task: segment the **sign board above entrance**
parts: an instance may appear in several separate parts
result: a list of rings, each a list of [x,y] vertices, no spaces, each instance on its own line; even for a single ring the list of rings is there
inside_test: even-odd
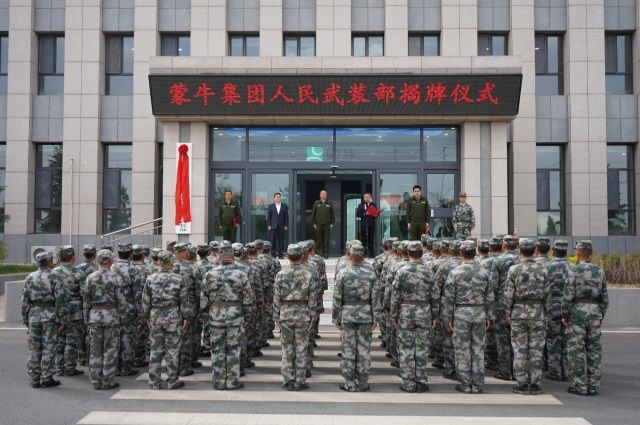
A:
[[[413,74],[320,75],[253,75],[249,74],[181,75],[149,75],[153,115],[379,115],[500,115],[513,116],[518,114],[522,74],[417,75]]]

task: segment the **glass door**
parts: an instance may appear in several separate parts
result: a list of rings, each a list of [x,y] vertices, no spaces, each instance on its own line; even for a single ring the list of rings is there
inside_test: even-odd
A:
[[[405,173],[379,172],[379,208],[382,212],[379,217],[378,222],[378,226],[379,230],[378,234],[380,239],[391,237],[397,237],[401,239],[408,239],[408,233],[406,211],[406,203],[409,199],[412,193],[412,187],[417,183],[418,177],[417,173]]]
[[[294,217],[291,216],[291,206],[290,173],[256,172],[252,173],[251,184],[251,212],[250,222],[252,239],[272,240],[268,229],[267,218],[268,206],[275,202],[274,197],[276,193],[280,193],[282,204],[287,205],[289,210],[289,227]],[[289,230],[285,232],[285,246],[288,244],[290,239]]]
[[[218,217],[219,210],[219,206],[222,205],[225,199],[225,193],[230,191],[234,202],[239,205],[242,217],[242,223],[236,230],[236,242],[242,242],[244,237],[243,228],[247,220],[245,209],[243,202],[243,193],[244,173],[236,171],[219,171],[212,171],[213,183],[212,197],[213,203],[212,208],[210,208],[211,213],[210,226],[210,233],[215,240],[222,240],[222,231]]]
[[[457,171],[442,170],[434,171],[428,170],[426,173],[426,187],[424,190],[425,195],[432,209],[433,213],[430,223],[431,235],[438,238],[446,238],[454,236],[453,222],[452,218],[453,210],[457,202]]]

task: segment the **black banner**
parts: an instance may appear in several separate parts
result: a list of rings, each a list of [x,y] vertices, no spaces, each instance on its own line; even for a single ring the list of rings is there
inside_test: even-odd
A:
[[[513,116],[518,114],[522,74],[417,75],[413,74],[313,75],[292,74],[276,75],[228,74],[204,75],[183,75],[164,74],[149,76],[153,115],[427,115],[498,115]]]

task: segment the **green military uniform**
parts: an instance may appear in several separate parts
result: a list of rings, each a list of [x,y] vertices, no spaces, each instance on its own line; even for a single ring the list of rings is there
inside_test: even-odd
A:
[[[311,220],[316,229],[316,250],[318,254],[324,257],[328,257],[329,253],[330,235],[330,229],[332,224],[333,226],[335,219],[332,202],[318,200],[313,204]]]
[[[511,338],[511,326],[508,321],[504,308],[503,298],[508,274],[510,267],[519,263],[519,256],[516,250],[518,242],[518,238],[511,236],[505,236],[503,242],[509,249],[496,259],[496,270],[498,274],[498,278],[495,295],[496,309],[495,333],[496,337],[498,366],[499,372],[495,377],[505,380],[510,380],[512,376],[512,367],[513,369]]]
[[[418,200],[413,195],[407,202],[407,221],[411,226],[409,230],[411,240],[420,240],[425,229],[425,225],[430,221],[431,211],[428,201],[422,195]]]
[[[222,201],[222,202],[218,207],[218,225],[222,227],[222,238],[232,243],[236,242],[237,229],[233,226],[234,217],[239,225],[242,221],[242,218],[240,208],[233,199],[231,202]]]
[[[96,256],[96,247],[92,244],[87,244],[83,246],[83,252],[85,256],[85,261],[77,266],[77,269],[82,272],[83,276],[81,284],[81,291],[84,291],[86,279],[90,274],[98,270],[98,266],[94,259],[90,259]],[[79,364],[82,366],[88,366],[89,346],[88,333],[83,325],[82,334],[78,350]]]
[[[453,224],[455,232],[457,238],[463,240],[469,237],[472,229],[475,225],[475,217],[473,209],[466,201],[464,204],[460,203],[454,207],[453,216]],[[460,196],[464,195],[466,198],[466,193],[461,193]]]

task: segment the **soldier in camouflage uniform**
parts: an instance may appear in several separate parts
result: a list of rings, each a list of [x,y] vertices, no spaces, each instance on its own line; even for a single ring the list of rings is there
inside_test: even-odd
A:
[[[219,264],[218,254],[219,252],[219,242],[214,240],[209,242],[209,247],[210,251],[209,260],[212,264],[217,265]]]
[[[503,306],[504,312],[511,326],[511,338],[514,354],[513,369],[517,384],[511,391],[521,394],[539,394],[543,392],[541,387],[543,363],[543,350],[545,342],[545,307],[548,303],[547,270],[545,266],[538,263],[533,259],[536,243],[533,239],[523,238],[519,241],[520,254],[523,260],[509,269],[503,296]]]
[[[266,308],[271,312],[273,297],[273,287],[276,275],[281,269],[281,263],[276,257],[271,255],[272,244],[268,241],[264,241],[263,254],[270,263],[271,267],[269,287],[269,293],[267,299],[267,303]],[[267,338],[275,338],[273,331],[275,327],[275,324],[273,320],[273,317],[270,313],[265,315],[267,322]]]
[[[369,387],[368,383],[371,360],[370,348],[372,340],[372,333],[376,326],[375,317],[379,315],[375,279],[375,272],[362,265],[365,252],[363,245],[353,245],[350,249],[350,264],[343,268],[335,279],[332,316],[333,322],[341,332],[341,371],[346,383],[338,385],[343,391],[367,391]]]
[[[197,247],[197,253],[199,258],[198,261],[198,265],[204,269],[205,273],[209,271],[219,264],[211,261],[210,253],[210,249],[208,244],[199,244]]]
[[[134,362],[134,367],[143,367],[148,365],[150,353],[149,340],[149,326],[147,320],[139,313],[136,318],[136,342]],[[140,311],[141,307],[144,283],[149,275],[149,269],[148,265],[144,260],[144,247],[141,245],[132,245],[132,256],[131,267],[137,269],[140,276],[139,281],[140,285],[134,288],[137,310]]]
[[[464,240],[470,236],[475,226],[475,216],[472,207],[466,202],[467,196],[465,192],[459,193],[459,204],[454,207],[453,214],[453,224],[456,236],[459,240]]]
[[[314,263],[317,267],[320,283],[320,287],[318,288],[319,312],[314,323],[313,331],[313,341],[321,337],[318,333],[319,328],[320,314],[324,313],[324,306],[323,301],[324,291],[328,290],[328,281],[326,273],[326,265],[324,259],[316,253],[315,240],[306,240],[309,259],[308,260]],[[368,266],[368,263],[362,262],[363,266]]]
[[[245,368],[255,367],[255,363],[251,361],[251,358],[264,356],[259,347],[259,336],[257,327],[258,321],[257,317],[265,311],[265,303],[260,270],[254,262],[250,261],[248,253],[244,246],[240,243],[234,243],[232,246],[235,260],[234,265],[240,268],[247,274],[250,286],[252,289],[254,304],[252,310],[255,313],[245,328],[245,334],[244,343],[241,350],[241,377]]]
[[[386,315],[386,334],[387,338],[386,343],[387,352],[387,357],[391,359],[391,366],[400,368],[397,341],[397,329],[393,326],[393,322],[391,314],[391,302],[393,291],[393,284],[397,271],[408,263],[408,252],[406,248],[407,241],[395,241],[393,245],[395,256],[390,262],[384,274],[384,293],[382,305]]]
[[[75,251],[72,245],[63,245],[58,248],[59,265],[52,271],[58,277],[59,285],[57,289],[61,292],[64,315],[60,318],[65,328],[58,332],[56,355],[57,374],[61,376],[74,376],[83,374],[84,372],[76,369],[78,357],[78,348],[84,332],[82,301],[82,286],[85,275],[74,266],[75,262]]]
[[[159,258],[158,259],[159,253],[163,250],[160,248],[154,247],[151,251],[150,255],[152,262],[153,271],[154,273],[158,271],[160,267]]]
[[[491,241],[484,239],[478,240],[477,248],[478,256],[475,261],[489,272],[490,280],[490,286],[493,293],[492,299],[494,304],[492,307],[492,311],[495,315],[495,290],[497,286],[498,276],[495,261],[496,257],[490,254],[490,245]],[[485,334],[485,352],[484,356],[485,364],[485,369],[497,370],[497,350],[495,342],[495,335],[493,325],[492,327],[487,328]],[[495,320],[494,316],[491,320]]]
[[[374,258],[373,266],[376,277],[375,285],[377,286],[376,291],[378,299],[374,301],[382,308],[382,301],[383,291],[381,291],[381,276],[384,265],[391,255],[390,250],[392,241],[388,238],[384,238],[381,243],[383,252]],[[386,346],[385,341],[385,329],[384,315],[381,308],[380,315],[376,317],[380,331],[378,338],[382,340],[380,346],[384,348]]]
[[[445,293],[443,297],[442,315],[448,327],[453,333],[456,372],[459,383],[455,388],[458,392],[477,394],[483,392],[484,372],[485,333],[494,317],[494,289],[491,282],[491,272],[484,266],[475,261],[476,247],[475,241],[462,241],[461,248],[463,263],[449,273],[445,287]]]
[[[538,237],[536,245],[536,253],[534,259],[537,262],[544,265],[551,261],[549,256],[549,252],[551,247],[549,238],[545,237]]]
[[[594,396],[598,394],[601,376],[601,361],[602,357],[601,336],[601,324],[609,305],[607,286],[603,269],[599,266],[591,263],[593,249],[591,241],[579,241],[576,245],[576,252],[579,263],[573,267],[573,277],[564,288],[562,304],[562,320],[567,337],[567,353],[568,363],[573,381],[573,386],[568,388],[568,392],[573,394]]]
[[[504,309],[504,295],[508,272],[510,268],[520,262],[519,256],[516,250],[518,246],[518,238],[508,235],[503,238],[503,254],[496,259],[496,269],[498,273],[498,284],[496,288],[496,319],[495,328],[498,359],[498,374],[494,375],[497,379],[506,380],[508,381],[513,379],[513,358],[511,340],[511,326],[510,321]]]
[[[149,365],[149,384],[152,389],[162,389],[161,371],[164,358],[168,377],[166,381],[166,389],[176,389],[185,385],[179,378],[180,347],[182,327],[187,324],[182,312],[188,310],[188,294],[180,276],[172,272],[174,260],[173,255],[167,251],[162,251],[157,255],[161,265],[160,270],[146,278],[142,298],[141,317],[149,323],[150,347],[151,351]]]
[[[204,268],[199,265],[197,259],[197,246],[189,244],[187,250],[188,256],[188,260],[192,268],[195,278],[195,289],[196,293],[195,304],[195,316],[192,322],[192,343],[190,352],[191,358],[191,367],[193,368],[202,367],[202,363],[197,359],[201,350],[201,346],[203,325],[203,319],[200,314],[198,306],[199,302],[199,298],[202,288],[205,272]]]
[[[422,259],[422,263],[426,264],[433,259],[433,251],[432,253],[433,246],[433,242],[435,239],[431,237],[426,234],[421,235],[421,241],[423,250]]]
[[[28,327],[28,339],[29,351],[28,370],[32,388],[45,388],[59,385],[60,381],[53,379],[53,367],[56,345],[57,335],[60,318],[64,316],[62,292],[60,290],[61,283],[57,275],[52,272],[53,258],[49,252],[39,252],[35,258],[38,264],[38,270],[26,276],[22,297],[22,323]]]
[[[187,309],[183,312],[183,316],[188,322],[182,333],[182,338],[180,350],[180,376],[188,376],[193,374],[192,364],[197,360],[193,352],[194,340],[194,334],[198,297],[200,284],[197,280],[199,275],[198,272],[189,260],[188,244],[182,243],[178,243],[174,245],[174,249],[177,262],[174,266],[173,273],[180,275],[188,295],[188,304]]]
[[[99,270],[91,274],[87,279],[85,290],[83,294],[83,314],[85,325],[89,325],[90,347],[90,358],[89,369],[90,379],[95,390],[107,390],[120,386],[113,379],[117,371],[120,342],[120,330],[124,322],[128,320],[133,320],[131,316],[131,304],[125,293],[126,288],[121,275],[112,269],[113,259],[113,253],[108,250],[100,250],[97,255]]]
[[[268,308],[269,297],[272,292],[272,279],[276,276],[272,274],[272,265],[269,259],[262,255],[262,249],[264,242],[259,239],[245,246],[248,248],[249,257],[251,262],[256,265],[260,272],[264,299],[267,304],[264,308]],[[254,325],[256,329],[256,334],[260,348],[267,347],[270,345],[267,341],[268,331],[268,323],[266,319],[266,315],[256,316],[256,322]]]
[[[198,265],[203,269],[203,276],[219,264],[218,256],[213,257],[211,254],[212,249],[211,244],[198,244],[197,251],[199,259]],[[200,351],[200,356],[210,356],[210,333],[207,324],[207,317],[201,317],[202,325],[202,347]],[[219,245],[217,241],[215,241],[216,252]]]
[[[96,246],[92,244],[87,244],[83,246],[83,253],[85,261],[77,266],[77,268],[83,275],[81,286],[81,291],[84,291],[86,279],[90,274],[98,270],[98,266],[96,260]],[[89,356],[89,348],[88,333],[83,324],[81,337],[78,348],[78,363],[82,366],[88,366]]]
[[[276,324],[280,330],[280,335],[282,350],[282,364],[283,388],[292,391],[307,389],[306,376],[307,359],[309,339],[309,333],[316,315],[318,302],[313,287],[313,275],[308,269],[300,264],[303,255],[301,247],[297,244],[290,244],[287,248],[287,256],[290,264],[285,267],[276,275],[274,287],[273,312]]]
[[[430,348],[430,334],[436,323],[435,319],[438,315],[440,295],[440,289],[435,283],[435,277],[432,271],[422,263],[423,248],[421,242],[413,241],[408,244],[409,262],[395,274],[391,298],[390,313],[393,326],[398,332],[399,363],[401,371],[402,383],[400,389],[406,392],[424,392],[428,390],[427,359]]]
[[[248,276],[242,269],[234,264],[234,253],[230,244],[222,244],[220,248],[219,257],[221,264],[205,274],[203,289],[200,296],[200,306],[202,315],[208,314],[211,333],[211,349],[213,388],[219,390],[232,390],[241,388],[245,385],[240,382],[241,351],[244,337],[244,329],[252,317],[254,300]]]
[[[317,345],[315,342],[316,331],[315,333],[315,324],[318,316],[324,310],[322,296],[323,292],[323,288],[320,277],[317,264],[310,260],[310,246],[307,241],[302,241],[298,243],[302,250],[302,259],[300,265],[308,269],[313,274],[312,285],[312,290],[314,293],[314,298],[317,302],[316,308],[316,313],[313,320],[312,325],[308,333],[309,339],[307,359],[307,366],[306,377],[309,378],[312,374],[311,370],[313,366],[314,349]]]

